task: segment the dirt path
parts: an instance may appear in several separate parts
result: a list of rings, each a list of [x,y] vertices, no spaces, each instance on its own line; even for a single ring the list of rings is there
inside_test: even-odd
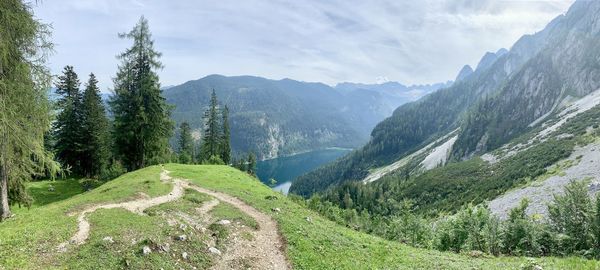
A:
[[[145,209],[176,200],[182,197],[186,188],[195,190],[216,198],[205,203],[197,209],[198,214],[207,218],[208,212],[221,202],[230,204],[254,219],[258,224],[258,230],[252,232],[254,238],[249,241],[242,241],[234,240],[212,269],[220,270],[224,269],[247,268],[249,263],[252,269],[291,269],[284,252],[284,245],[278,232],[277,223],[268,215],[261,212],[235,197],[227,194],[206,189],[190,184],[188,180],[173,179],[168,175],[169,171],[163,170],[160,178],[162,182],[173,183],[173,189],[169,194],[157,197],[138,199],[126,202],[93,205],[78,213],[78,229],[68,242],[63,242],[58,246],[59,251],[64,252],[69,244],[81,245],[89,238],[90,224],[85,215],[100,209],[122,208],[141,215]]]
[[[193,189],[199,192],[212,196],[221,201],[230,204],[254,219],[258,224],[258,230],[253,233],[254,238],[250,241],[235,241],[222,256],[222,257],[212,269],[218,270],[235,268],[242,261],[251,264],[251,269],[291,269],[283,251],[284,245],[281,238],[278,233],[277,223],[268,215],[261,212],[250,206],[237,198],[224,193],[214,191],[206,189],[193,185],[189,185],[188,188]]]
[[[78,223],[78,229],[68,242],[61,243],[58,247],[59,251],[65,251],[67,246],[70,244],[79,245],[83,244],[88,239],[90,231],[90,224],[86,217],[86,215],[100,209],[106,209],[123,208],[137,214],[142,214],[145,209],[162,204],[176,200],[182,197],[184,193],[184,190],[187,186],[187,182],[178,179],[172,180],[167,171],[162,171],[160,178],[162,182],[173,182],[173,189],[169,194],[152,198],[139,199],[121,203],[114,203],[95,205],[89,207],[80,212],[77,219]]]

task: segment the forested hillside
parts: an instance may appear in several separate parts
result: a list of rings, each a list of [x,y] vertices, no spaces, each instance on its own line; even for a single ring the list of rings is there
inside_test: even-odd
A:
[[[389,164],[419,149],[427,144],[459,127],[460,133],[452,151],[455,158],[460,159],[495,148],[524,132],[533,121],[557,108],[569,92],[572,97],[580,97],[596,89],[596,79],[586,80],[599,72],[595,55],[598,42],[596,12],[600,3],[593,1],[577,1],[567,13],[558,17],[548,24],[545,29],[532,35],[524,35],[507,53],[503,50],[485,55],[475,71],[450,87],[436,92],[416,102],[403,105],[396,110],[392,116],[379,123],[371,133],[371,140],[362,148],[322,168],[298,178],[289,191],[306,196],[335,184],[363,179],[371,169]],[[572,70],[585,71],[580,73]]]
[[[214,88],[222,106],[227,105],[231,113],[230,117],[232,138],[232,148],[235,155],[254,151],[260,159],[273,158],[279,156],[329,147],[337,147],[352,148],[360,146],[368,140],[369,133],[375,124],[391,114],[393,109],[401,104],[412,101],[445,85],[441,84],[417,86],[406,86],[396,83],[390,83],[379,85],[351,84],[342,84],[335,88],[319,83],[307,83],[288,79],[280,80],[271,80],[258,77],[246,76],[229,77],[217,75],[211,75],[199,80],[191,81],[165,90],[164,94],[168,102],[174,105],[173,118],[177,123],[187,121],[198,138],[203,124],[202,113],[206,108],[210,93]]]

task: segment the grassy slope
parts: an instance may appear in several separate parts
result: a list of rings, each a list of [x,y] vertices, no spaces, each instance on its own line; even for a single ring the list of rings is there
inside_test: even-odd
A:
[[[101,267],[106,268],[124,268],[128,263],[131,268],[174,268],[173,262],[178,261],[179,265],[188,268],[193,264],[201,267],[211,264],[210,257],[206,255],[203,235],[193,235],[186,244],[171,243],[171,255],[184,250],[191,254],[191,262],[184,262],[168,255],[155,252],[147,257],[142,257],[139,251],[143,245],[153,245],[167,241],[180,231],[167,225],[163,216],[154,213],[171,209],[190,209],[207,199],[199,194],[189,193],[181,200],[149,209],[148,216],[135,215],[121,209],[101,210],[88,216],[92,226],[90,238],[87,243],[78,248],[70,248],[66,253],[56,253],[56,245],[70,238],[76,229],[75,217],[68,217],[66,213],[81,208],[85,205],[111,201],[122,201],[133,198],[140,191],[152,196],[165,195],[172,187],[159,182],[160,167],[154,166],[125,175],[89,192],[77,195],[82,190],[73,182],[54,182],[56,192],[66,191],[50,200],[46,189],[49,182],[32,183],[30,188],[34,196],[42,196],[47,199],[36,204],[30,210],[16,209],[16,217],[0,224],[0,269],[35,269],[62,268],[89,269]],[[223,166],[199,166],[170,164],[166,166],[173,176],[188,179],[201,186],[234,195],[260,210],[273,216],[278,222],[288,245],[288,255],[295,268],[302,269],[492,269],[518,268],[528,260],[521,258],[472,258],[468,256],[413,248],[341,227],[327,220],[274,192],[256,180],[234,169]],[[564,259],[544,258],[535,260],[546,269],[592,269],[600,267],[597,262],[570,258]],[[244,222],[252,223],[238,213],[224,206],[215,209],[213,215],[231,218],[237,217]],[[108,235],[112,236],[116,243],[108,245],[101,239]],[[282,211],[276,214],[270,210],[278,206]],[[264,199],[268,195],[277,196],[277,200]],[[306,217],[311,217],[312,222],[307,222]]]

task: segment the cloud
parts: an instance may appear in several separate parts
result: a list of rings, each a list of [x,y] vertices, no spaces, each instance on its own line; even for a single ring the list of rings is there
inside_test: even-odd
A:
[[[42,0],[34,9],[38,18],[53,25],[56,48],[50,64],[53,72],[59,73],[64,65],[74,65],[80,76],[93,72],[99,77],[102,89],[108,91],[118,63],[115,56],[129,46],[128,41],[117,39],[117,33],[129,31],[142,14],[148,18],[157,49],[163,53],[164,69],[159,72],[164,85],[177,84],[211,74],[239,75],[246,74],[278,79],[287,77],[307,81],[319,81],[331,84],[343,81],[371,83],[382,77],[408,84],[437,82],[452,79],[464,64],[475,65],[485,52],[511,46],[521,35],[541,30],[552,18],[566,11],[573,1],[500,1],[482,0],[362,1],[264,1],[260,0],[244,1],[225,0],[221,1],[169,0],[144,1],[140,0],[64,0],[57,4]]]

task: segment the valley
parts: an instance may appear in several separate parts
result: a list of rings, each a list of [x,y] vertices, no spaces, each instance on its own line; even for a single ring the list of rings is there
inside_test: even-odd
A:
[[[0,270],[25,269],[275,269],[508,269],[531,270],[564,269],[600,269],[600,0],[514,1],[268,2],[120,1],[102,0],[88,1],[67,0],[51,4],[40,1],[0,0]]]

